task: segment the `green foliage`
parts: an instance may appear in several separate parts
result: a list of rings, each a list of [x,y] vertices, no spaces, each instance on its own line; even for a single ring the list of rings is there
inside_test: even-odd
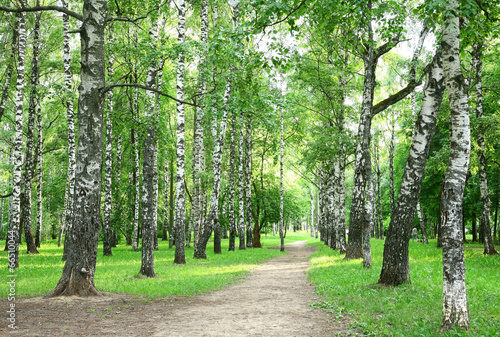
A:
[[[499,293],[496,281],[500,275],[500,259],[495,256],[483,256],[481,250],[465,250],[467,295],[471,319],[470,331],[451,330],[443,334],[439,333],[442,317],[442,257],[441,250],[435,247],[436,241],[431,239],[429,245],[410,242],[410,262],[411,284],[395,287],[382,287],[375,284],[378,280],[382,263],[383,241],[372,239],[372,269],[363,269],[361,260],[344,260],[339,254],[320,243],[313,243],[319,250],[309,258],[312,265],[308,270],[309,279],[317,288],[317,293],[323,300],[313,305],[335,314],[336,319],[346,315],[353,319],[351,327],[362,331],[363,335],[378,336],[495,336],[500,330],[500,310]]]

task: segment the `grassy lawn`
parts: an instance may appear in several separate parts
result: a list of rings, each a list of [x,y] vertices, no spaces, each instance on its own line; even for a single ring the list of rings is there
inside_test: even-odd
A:
[[[219,255],[213,254],[213,242],[209,242],[207,249],[207,260],[193,259],[193,248],[186,248],[186,265],[173,265],[175,247],[168,250],[168,242],[159,241],[159,251],[155,251],[155,270],[157,277],[152,279],[137,277],[141,264],[141,251],[132,252],[131,247],[120,243],[117,248],[113,248],[113,256],[109,257],[102,256],[102,243],[99,244],[95,281],[97,287],[100,291],[139,294],[149,298],[175,296],[173,295],[189,296],[220,288],[237,281],[240,276],[252,270],[260,263],[266,260],[283,254],[277,249],[249,249],[242,251],[228,252],[228,240],[222,240],[223,253]],[[64,264],[61,260],[62,254],[62,247],[58,248],[56,240],[43,242],[38,255],[29,255],[25,253],[25,246],[21,245],[20,254],[20,267],[17,272],[16,283],[16,297],[26,297],[44,295],[54,288],[61,276]],[[7,253],[2,250],[0,254],[0,265],[5,276],[0,283],[0,298],[7,298]],[[261,241],[264,247],[274,247],[280,244],[279,236],[263,235]],[[288,233],[285,242],[311,239],[306,233]]]
[[[444,334],[439,333],[442,317],[442,250],[436,248],[436,241],[432,239],[429,245],[410,242],[410,262],[411,284],[393,288],[376,286],[381,271],[383,247],[384,241],[372,239],[372,250],[373,268],[369,270],[362,269],[362,260],[344,261],[337,251],[331,250],[322,243],[310,241],[309,243],[317,247],[318,252],[310,257],[309,280],[317,286],[318,294],[323,295],[323,301],[314,305],[334,313],[338,318],[347,313],[353,318],[352,327],[361,330],[365,335],[374,336],[500,336],[500,257],[483,256],[482,251],[472,250],[465,250],[467,294],[471,321],[471,326],[469,332],[451,331]],[[480,248],[482,245],[467,243],[466,247]]]

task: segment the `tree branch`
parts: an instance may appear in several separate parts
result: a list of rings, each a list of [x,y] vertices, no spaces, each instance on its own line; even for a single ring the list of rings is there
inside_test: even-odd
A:
[[[114,84],[106,86],[100,89],[101,94],[104,94],[110,90],[117,87],[133,87],[142,89],[150,91],[152,91],[161,95],[169,98],[177,102],[189,105],[195,107],[199,107],[198,105],[184,101],[178,99],[157,89],[153,88],[143,85],[135,83],[122,83],[120,84]]]
[[[133,19],[126,17],[120,17],[110,18],[106,18],[106,22],[113,22],[117,21],[126,22],[135,23],[140,20],[148,18],[149,15],[153,12],[158,10],[167,3],[166,1],[164,2],[156,7],[155,7],[149,11],[144,15],[140,17]],[[119,8],[117,3],[118,10],[119,12]]]
[[[11,192],[5,195],[0,195],[0,198],[3,199],[4,198],[8,198],[13,195],[13,192]]]
[[[374,116],[408,96],[416,87],[422,84],[423,78],[430,68],[431,67],[427,66],[423,74],[418,80],[414,80],[408,83],[406,87],[395,93],[383,100],[373,106],[373,111],[372,116]]]
[[[267,27],[271,27],[281,23],[285,21],[292,15],[300,9],[308,0],[302,0],[296,8],[295,8],[287,15],[281,20],[277,21],[273,23],[267,24],[260,27],[257,29],[263,29]]]
[[[56,6],[39,6],[24,8],[14,8],[16,9],[0,6],[0,11],[15,13],[27,12],[50,11],[56,11],[64,13],[80,21],[83,21],[83,15],[77,13],[69,10],[67,8]]]

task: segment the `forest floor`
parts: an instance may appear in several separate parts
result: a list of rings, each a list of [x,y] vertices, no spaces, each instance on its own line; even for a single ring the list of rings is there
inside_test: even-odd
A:
[[[98,298],[65,297],[50,299],[39,297],[19,299],[16,304],[16,324],[19,329],[7,331],[12,336],[103,336],[107,335],[126,336],[329,336],[342,335],[349,330],[349,320],[345,318],[337,319],[332,315],[319,309],[309,307],[316,299],[313,286],[307,282],[306,270],[309,266],[308,257],[316,250],[312,247],[306,246],[305,241],[299,241],[286,245],[287,254],[267,261],[235,284],[222,290],[210,292],[199,296],[166,298],[149,300],[134,295],[110,293]],[[0,328],[0,334],[5,335],[6,330],[3,323]],[[0,300],[5,308],[8,300]]]

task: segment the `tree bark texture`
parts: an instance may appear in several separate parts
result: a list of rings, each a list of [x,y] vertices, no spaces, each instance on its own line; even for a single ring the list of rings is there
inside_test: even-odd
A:
[[[34,147],[34,137],[35,121],[39,99],[38,100],[39,70],[39,46],[41,13],[37,13],[35,20],[35,26],[33,32],[32,60],[31,65],[32,70],[31,75],[31,89],[29,101],[28,118],[26,137],[24,182],[24,186],[22,220],[27,248],[27,252],[31,254],[38,254],[32,230],[31,210],[32,202],[32,183],[34,170],[35,160],[33,153]]]
[[[68,131],[68,158],[67,181],[67,189],[65,195],[65,213],[63,219],[63,224],[61,229],[60,238],[65,230],[66,232],[64,247],[63,260],[67,257],[68,253],[66,245],[66,240],[68,240],[68,247],[72,246],[70,240],[72,239],[71,230],[73,223],[74,193],[75,189],[76,161],[76,144],[75,121],[73,107],[73,101],[71,97],[72,87],[71,58],[69,36],[69,16],[63,13],[63,58],[65,85],[68,95],[65,102],[66,108]],[[64,0],[62,4],[64,8],[68,8],[68,2]]]
[[[447,92],[450,103],[450,154],[443,184],[442,201],[443,208],[441,222],[443,241],[443,318],[441,330],[445,331],[455,326],[467,330],[470,324],[465,285],[465,270],[462,235],[463,207],[463,197],[470,156],[470,125],[466,84],[461,70],[460,59],[460,45],[459,8],[458,0],[449,0],[443,15],[443,33],[441,45],[442,47],[444,78]]]
[[[284,152],[284,123],[283,108],[280,108],[280,139],[280,222],[279,226],[280,240],[281,244],[280,245],[280,251],[285,251],[284,238],[284,184],[283,186],[284,174],[283,160]]]
[[[194,131],[194,150],[193,159],[194,163],[193,178],[193,196],[192,211],[191,215],[194,226],[195,245],[198,244],[200,234],[204,218],[204,208],[202,207],[205,196],[205,189],[203,185],[204,180],[203,178],[205,169],[204,152],[204,127],[202,123],[205,111],[202,106],[196,108]],[[206,55],[208,44],[209,33],[208,18],[208,0],[201,0],[200,21],[201,21],[200,32],[200,41],[205,49],[201,52],[199,64],[198,93],[201,97],[205,96],[207,84],[207,66]]]
[[[422,240],[424,244],[428,244],[427,228],[425,216],[422,212],[421,209],[420,201],[418,199],[417,201],[416,210],[419,223],[421,228],[422,234]]]
[[[176,145],[177,155],[176,193],[175,202],[175,226],[176,230],[175,247],[175,253],[174,264],[186,264],[184,243],[185,237],[185,121],[184,104],[177,101],[177,141]],[[184,102],[184,75],[185,71],[184,56],[181,51],[178,56],[177,73],[177,99]],[[178,43],[183,44],[185,40],[185,22],[186,4],[184,0],[178,1]]]
[[[14,21],[15,22],[12,34],[11,51],[5,76],[5,81],[2,90],[2,94],[0,102],[0,122],[2,118],[5,110],[5,109],[8,98],[11,82],[12,75],[16,58],[16,55],[18,52],[19,26],[20,14],[16,14]]]
[[[26,13],[19,13],[18,30],[19,41],[16,88],[15,109],[15,132],[13,154],[13,162],[14,166],[13,173],[13,188],[11,217],[13,238],[14,242],[18,243],[20,239],[21,201],[22,166],[23,162],[22,154],[23,146],[23,114],[24,82],[25,67],[24,63],[25,59],[26,41]],[[17,243],[14,253],[14,264],[16,268],[19,266],[19,247]],[[22,6],[26,5],[24,0],[20,2]]]
[[[103,256],[112,256],[112,231],[111,227],[112,205],[112,196],[113,154],[113,92],[111,89],[107,94],[108,108],[106,122],[106,134],[105,157],[104,197],[104,207],[103,211],[104,215],[103,220]],[[113,68],[114,64],[114,57],[113,53],[108,53],[108,67],[107,71],[108,75],[108,81],[111,82],[113,81],[114,72]],[[111,24],[108,28],[109,37],[108,42],[111,46],[113,42],[113,33]]]
[[[245,199],[244,196],[245,192],[244,185],[244,147],[243,122],[242,115],[240,115],[240,125],[238,146],[239,148],[238,174],[238,190],[239,194],[238,199],[238,226],[239,248],[241,250],[246,250],[245,239],[245,218],[244,203]]]
[[[345,208],[345,158],[341,158],[336,161],[334,165],[335,183],[335,205],[334,212],[336,227],[336,247],[339,251],[340,254],[345,254],[346,250],[346,237]]]
[[[154,91],[146,90],[145,116],[148,122],[146,137],[143,144],[143,179],[141,199],[142,213],[142,252],[141,267],[139,274],[149,277],[155,277],[154,264],[154,254],[156,230],[155,222],[156,220],[156,208],[155,206],[157,195],[154,190],[155,180],[155,157],[157,140],[156,139],[157,120],[155,110],[156,104]],[[156,71],[157,63],[154,59],[147,72],[146,81],[146,86],[154,88],[156,85],[157,69]],[[156,48],[159,31],[159,25],[157,19],[154,19],[150,30],[150,34],[152,38],[151,44],[151,48]],[[180,242],[183,247],[183,241]]]
[[[37,156],[36,161],[37,159],[37,228],[35,238],[35,245],[39,248],[41,245],[42,236],[43,204],[42,192],[43,182],[43,157],[42,153],[43,143],[43,134],[42,115],[40,106],[38,106],[37,111],[37,128],[38,132],[37,139],[37,148],[36,152]]]
[[[370,134],[372,118],[372,110],[375,82],[375,72],[377,61],[374,55],[373,46],[370,45],[364,57],[364,83],[361,114],[356,138],[355,165],[353,195],[351,207],[351,215],[349,229],[349,238],[346,252],[345,259],[354,259],[363,257],[362,246],[362,239],[363,223],[365,216],[365,205],[366,190],[368,179],[368,174],[366,158],[366,154],[369,150],[370,144]]]
[[[248,248],[261,248],[260,237],[260,231],[253,237],[252,220],[252,154],[252,118],[251,114],[247,114],[246,119],[246,167],[245,176],[246,190],[245,194],[246,200],[246,231],[247,235],[246,244]]]
[[[373,225],[373,208],[374,200],[373,179],[372,174],[370,153],[368,150],[367,155],[368,156],[367,160],[369,171],[368,170],[367,195],[365,205],[365,217],[363,225],[363,268],[372,268],[371,253],[370,239],[371,237],[371,229]]]
[[[229,193],[228,208],[229,230],[229,251],[235,251],[235,244],[237,231],[235,219],[235,207],[234,207],[236,187],[235,184],[235,173],[236,151],[235,147],[236,137],[236,116],[233,112],[230,145],[230,161],[229,184]]]
[[[99,293],[94,284],[94,280],[99,233],[101,222],[100,208],[101,204],[103,129],[103,119],[104,99],[99,89],[105,86],[105,61],[104,42],[107,5],[106,0],[85,0],[83,6],[83,19],[81,37],[81,84],[79,88],[78,118],[79,122],[79,139],[76,160],[75,197],[73,219],[73,226],[71,230],[71,244],[61,278],[53,291],[45,296],[49,297],[63,295],[74,295],[83,296],[98,295]]]
[[[424,91],[424,96],[420,112],[415,123],[410,150],[403,175],[401,186],[393,217],[391,218],[384,247],[382,271],[378,283],[392,286],[396,286],[410,281],[408,247],[417,205],[431,141],[434,134],[438,114],[444,91],[444,80],[440,54],[438,52],[433,61],[432,68],[429,74]]]

